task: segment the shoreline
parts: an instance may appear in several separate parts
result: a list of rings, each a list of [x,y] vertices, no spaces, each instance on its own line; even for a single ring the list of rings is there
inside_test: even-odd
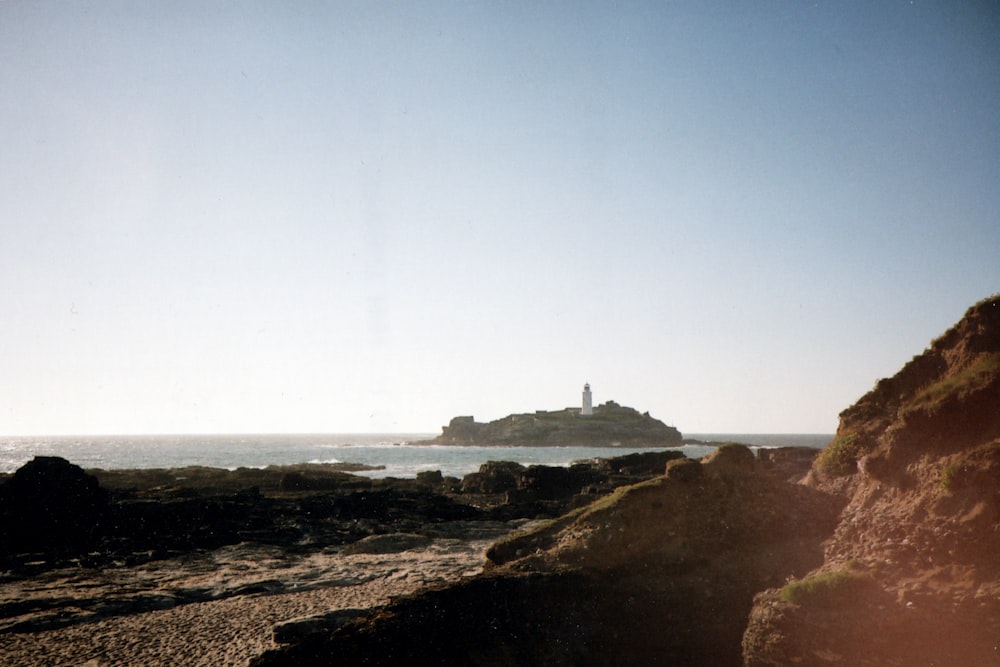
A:
[[[514,526],[484,538],[470,540],[440,539],[422,549],[385,554],[316,554],[296,557],[262,545],[242,544],[156,562],[147,566],[57,571],[26,581],[0,581],[0,598],[7,607],[14,598],[25,607],[36,606],[20,616],[20,631],[6,618],[6,627],[0,624],[0,663],[13,667],[52,664],[165,666],[179,664],[242,666],[264,651],[280,646],[274,639],[275,628],[286,623],[346,609],[372,609],[419,590],[460,580],[481,572],[488,546]],[[206,598],[184,601],[184,592]],[[68,623],[65,614],[77,616]],[[44,627],[55,622],[59,627]]]
[[[662,447],[604,447],[550,443],[539,447],[516,445],[466,447],[431,443],[425,434],[375,434],[369,435],[332,434],[326,435],[152,436],[22,437],[0,439],[0,477],[11,474],[35,456],[57,456],[65,458],[86,469],[120,470],[143,469],[167,469],[192,466],[202,466],[233,470],[243,467],[259,469],[274,465],[335,462],[387,467],[382,475],[413,479],[417,472],[440,468],[444,474],[460,476],[473,471],[490,459],[502,458],[540,465],[569,465],[573,460],[617,456],[633,451],[654,451]],[[801,446],[824,447],[832,440],[832,435],[802,434],[737,434],[687,433],[686,442],[661,448],[674,449],[683,446],[688,456],[701,456],[709,451],[690,453],[692,447],[705,446],[697,443],[738,441],[753,446]]]
[[[87,471],[61,458],[35,458],[0,485],[0,646],[0,663],[11,664],[166,665],[170,664],[243,665],[251,657],[275,646],[275,627],[286,622],[338,610],[369,609],[405,595],[482,573],[487,549],[498,540],[534,522],[549,521],[612,493],[615,489],[662,476],[669,461],[686,458],[678,451],[645,451],[607,459],[596,458],[566,467],[490,462],[459,480],[431,470],[415,479],[371,478],[337,469],[337,464],[304,464],[232,471],[202,466],[162,469]]]

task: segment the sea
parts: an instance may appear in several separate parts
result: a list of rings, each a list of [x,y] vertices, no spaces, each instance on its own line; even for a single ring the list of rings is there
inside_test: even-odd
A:
[[[0,473],[11,473],[36,456],[59,456],[86,469],[146,469],[197,466],[231,469],[307,463],[351,463],[380,468],[357,473],[371,477],[414,478],[419,472],[439,470],[446,476],[461,477],[476,470],[487,461],[514,461],[526,465],[568,466],[574,462],[641,451],[677,450],[692,458],[704,456],[715,449],[711,444],[690,444],[668,448],[591,447],[583,446],[547,447],[479,447],[412,444],[438,434],[305,434],[52,436],[0,436]],[[791,446],[824,447],[832,440],[832,434],[706,434],[684,434],[687,439],[705,443],[740,442],[755,448]]]

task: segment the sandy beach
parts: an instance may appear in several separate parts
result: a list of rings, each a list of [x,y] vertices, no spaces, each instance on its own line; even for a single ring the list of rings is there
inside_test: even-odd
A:
[[[482,569],[485,551],[496,536],[471,540],[439,539],[424,547],[395,553],[313,553],[291,556],[279,548],[240,544],[205,553],[132,567],[51,571],[30,579],[0,582],[0,604],[19,613],[0,620],[0,664],[11,666],[66,665],[107,666],[132,665],[190,665],[237,666],[275,645],[273,628],[283,622],[342,609],[374,607],[426,587],[476,574]],[[219,599],[184,602],[196,596]]]

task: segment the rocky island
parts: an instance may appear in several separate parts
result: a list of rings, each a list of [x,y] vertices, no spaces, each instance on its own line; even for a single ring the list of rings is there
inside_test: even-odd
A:
[[[420,444],[483,446],[583,446],[660,447],[681,446],[683,437],[675,427],[669,426],[645,413],[609,401],[590,410],[586,408],[568,408],[557,411],[540,411],[524,414],[515,414],[487,423],[476,422],[472,416],[454,417],[438,437]]]

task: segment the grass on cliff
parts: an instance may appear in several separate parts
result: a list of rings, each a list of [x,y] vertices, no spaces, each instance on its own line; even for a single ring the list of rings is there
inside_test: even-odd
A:
[[[802,606],[827,606],[852,600],[873,587],[874,581],[870,575],[856,570],[849,566],[844,569],[821,573],[788,583],[780,591],[781,600]]]
[[[932,412],[943,403],[952,397],[960,397],[977,390],[986,385],[990,379],[1000,374],[1000,352],[993,352],[979,355],[972,364],[956,374],[946,377],[922,389],[914,398],[907,407],[907,411],[921,410]]]
[[[1000,375],[1000,352],[991,352],[978,355],[972,363],[961,371],[932,383],[919,391],[905,403],[902,414],[918,412],[934,413],[948,401],[961,398],[982,389],[994,378]],[[857,433],[846,433],[838,435],[830,445],[820,453],[816,460],[816,470],[829,476],[844,476],[854,474],[857,469],[857,462],[867,451],[864,437]],[[946,488],[952,483],[952,473],[947,472],[941,484]]]
[[[852,474],[857,471],[857,460],[863,455],[861,441],[857,434],[849,433],[838,436],[826,449],[822,450],[816,460],[816,465],[820,472],[833,476],[842,476]]]
[[[951,463],[943,468],[941,473],[940,484],[941,490],[950,491],[957,485],[957,481],[962,473],[962,466],[957,463]]]
[[[489,549],[487,556],[494,563],[499,565],[536,551],[543,551],[551,547],[564,529],[575,522],[615,507],[631,494],[661,485],[665,482],[665,477],[657,477],[637,484],[622,486],[586,505],[574,509],[560,516],[535,525],[524,531],[520,531],[499,540]]]

